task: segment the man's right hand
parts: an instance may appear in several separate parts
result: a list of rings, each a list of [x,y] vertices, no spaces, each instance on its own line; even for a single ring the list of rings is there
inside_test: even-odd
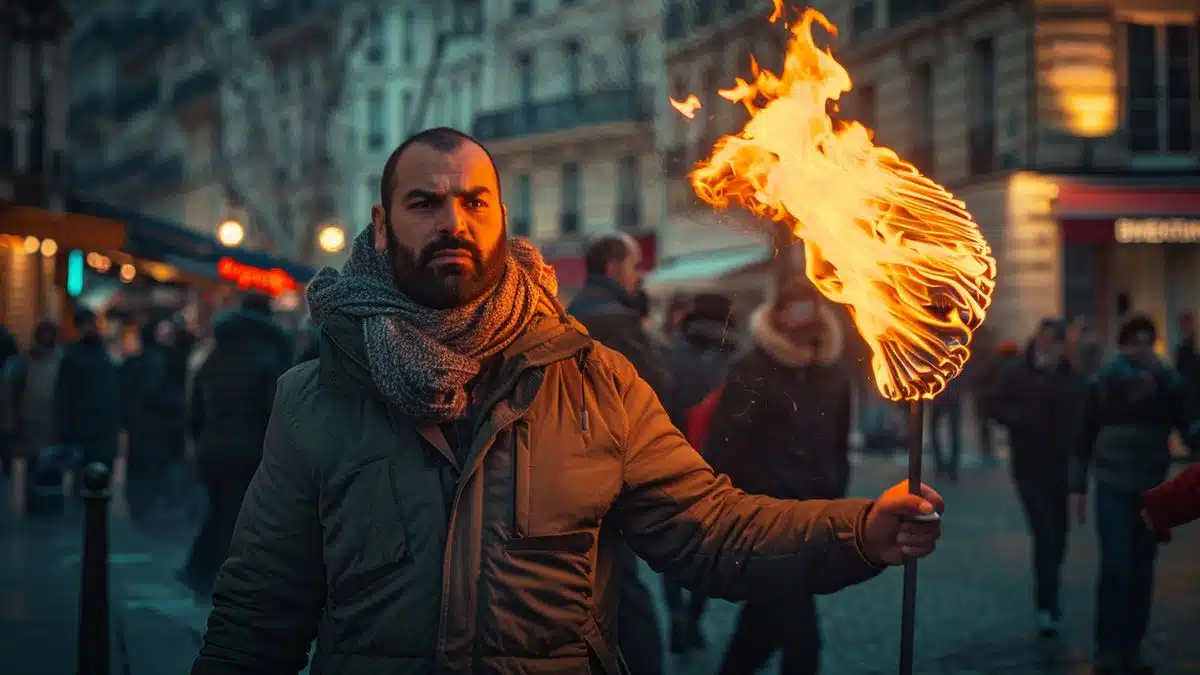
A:
[[[1087,523],[1087,501],[1085,493],[1072,493],[1070,496],[1070,503],[1071,511],[1077,522],[1081,526]]]

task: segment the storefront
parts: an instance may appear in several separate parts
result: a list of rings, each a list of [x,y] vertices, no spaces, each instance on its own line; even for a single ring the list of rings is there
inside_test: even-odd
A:
[[[1090,316],[1111,345],[1122,318],[1134,314],[1148,314],[1162,329],[1161,351],[1178,341],[1178,319],[1184,312],[1200,310],[1200,181],[1174,179],[1167,184],[1128,184],[1077,180],[1060,178],[1053,208],[1061,230],[1063,313],[1067,316]]]

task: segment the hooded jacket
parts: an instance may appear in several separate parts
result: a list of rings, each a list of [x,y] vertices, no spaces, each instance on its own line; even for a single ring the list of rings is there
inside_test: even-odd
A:
[[[828,305],[817,306],[821,333],[814,345],[796,344],[772,325],[767,307],[754,311],[749,322],[753,347],[731,365],[705,441],[704,454],[716,470],[728,474],[736,487],[751,493],[789,499],[837,498],[845,494],[849,477],[848,455],[852,405],[852,383],[840,362],[845,344],[841,325]]]
[[[651,566],[700,591],[730,599],[832,592],[879,573],[862,554],[861,533],[869,500],[787,502],[745,495],[713,472],[671,424],[654,394],[625,358],[591,339],[573,319],[540,316],[501,356],[486,405],[461,463],[438,429],[421,427],[389,406],[371,382],[360,323],[336,314],[322,325],[320,358],[295,367],[281,379],[261,464],[245,498],[230,553],[216,584],[212,613],[193,675],[295,672],[304,666],[312,638],[317,638],[312,675],[627,673],[615,649],[616,548],[622,538]]]
[[[253,467],[260,457],[278,378],[291,365],[292,345],[284,330],[267,315],[245,310],[237,310],[217,319],[214,325],[214,347],[195,376],[191,398],[190,428],[197,444],[197,455],[201,462]]]

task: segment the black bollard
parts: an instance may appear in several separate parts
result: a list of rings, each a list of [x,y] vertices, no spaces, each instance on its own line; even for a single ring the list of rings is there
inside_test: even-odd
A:
[[[94,462],[85,467],[82,472],[83,488],[81,492],[85,507],[81,572],[77,675],[110,675],[110,634],[108,560],[108,506],[111,498],[109,469],[104,463]]]

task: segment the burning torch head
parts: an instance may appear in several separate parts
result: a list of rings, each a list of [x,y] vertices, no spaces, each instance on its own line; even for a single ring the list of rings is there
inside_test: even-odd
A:
[[[738,78],[735,87],[718,92],[724,98],[744,104],[752,117],[740,133],[719,139],[710,158],[700,163],[690,176],[698,197],[718,208],[735,204],[788,227],[805,245],[806,275],[825,298],[846,306],[872,354],[872,367],[880,393],[895,401],[935,397],[967,362],[970,337],[982,323],[994,289],[995,263],[989,247],[962,202],[888,148],[875,146],[867,129],[856,122],[845,124],[831,120],[826,107],[852,88],[849,75],[828,50],[817,48],[811,30],[815,22],[834,32],[833,26],[817,11],[808,9],[794,26],[781,76],[752,65],[753,83]]]

